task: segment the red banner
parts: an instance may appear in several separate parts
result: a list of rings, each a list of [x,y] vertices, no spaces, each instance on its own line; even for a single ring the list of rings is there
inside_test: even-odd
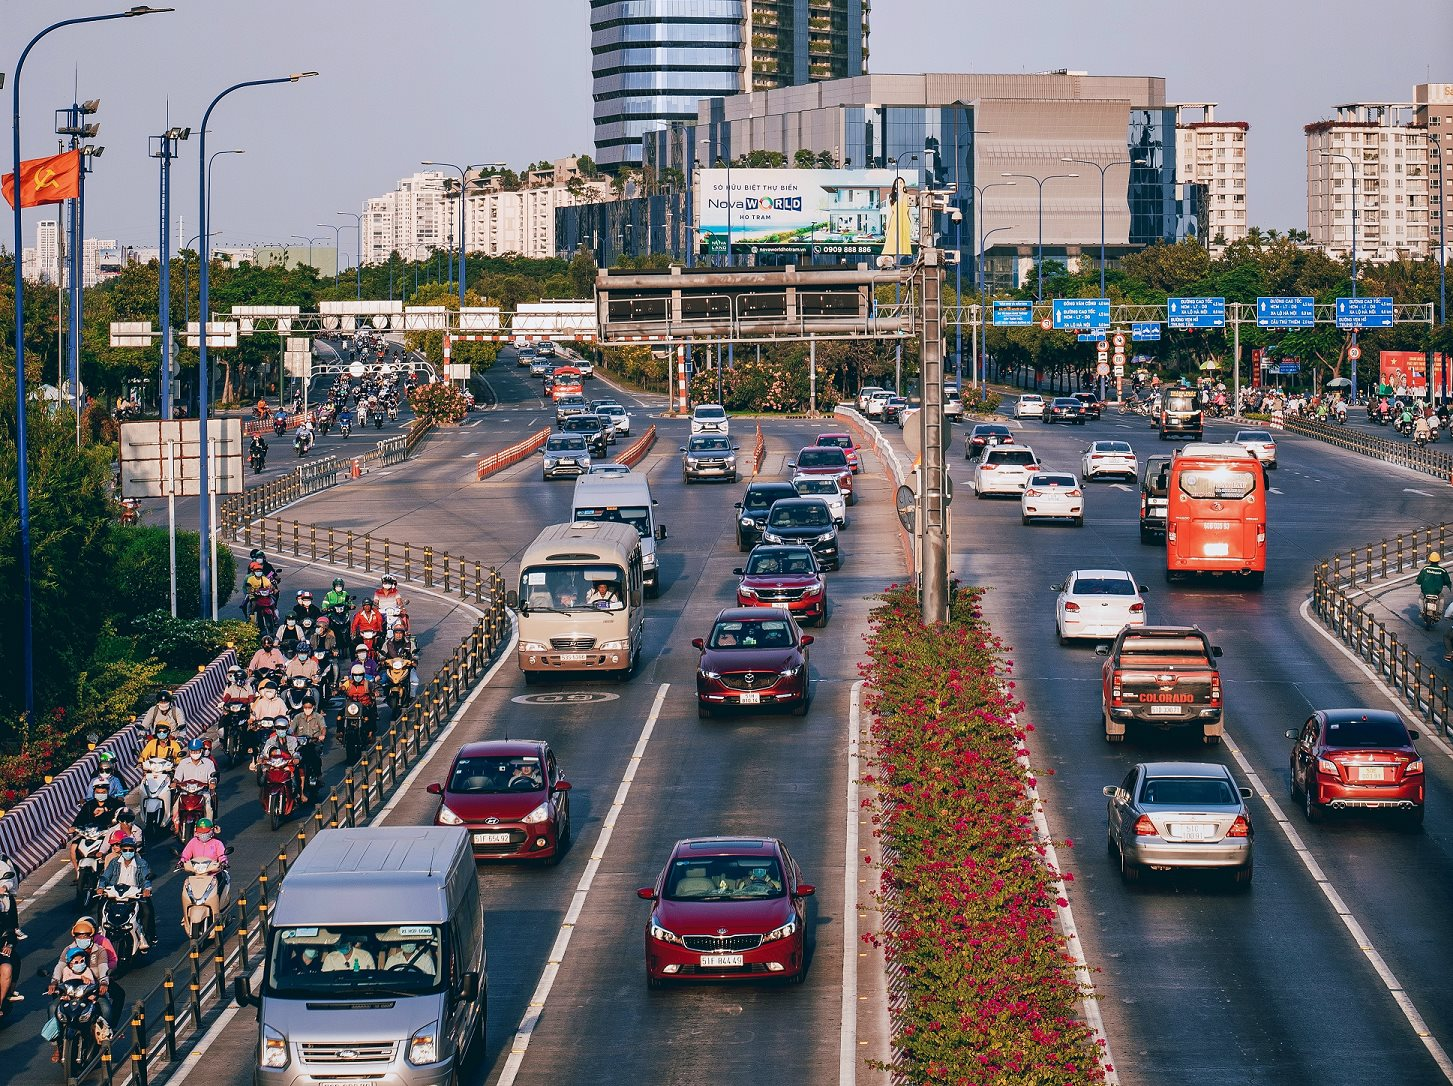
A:
[[[1390,386],[1395,393],[1425,394],[1430,384],[1428,369],[1429,354],[1418,351],[1391,351],[1385,350],[1380,352],[1379,380],[1382,385]],[[1434,397],[1442,397],[1445,393],[1444,382],[1447,378],[1453,384],[1453,374],[1447,374],[1445,379],[1445,372],[1453,363],[1440,353],[1433,353],[1431,381]]]
[[[21,161],[21,207],[31,207],[60,202],[78,197],[80,178],[80,151],[74,150],[44,158]],[[13,174],[6,174],[0,182],[6,200],[13,209],[15,203]]]

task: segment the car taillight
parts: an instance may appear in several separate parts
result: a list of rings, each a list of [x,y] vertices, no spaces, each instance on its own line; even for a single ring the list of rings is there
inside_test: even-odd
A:
[[[1423,774],[1424,770],[1423,761],[1419,758],[1411,761],[1404,767],[1404,777]]]
[[[1210,690],[1210,705],[1218,708],[1221,704],[1222,691],[1221,693],[1221,683],[1218,675],[1213,675],[1211,679]]]
[[[1232,837],[1243,838],[1250,836],[1250,825],[1244,815],[1238,815],[1226,832],[1226,837]]]
[[[1137,836],[1153,836],[1157,835],[1157,830],[1148,815],[1141,815],[1138,819],[1134,827],[1134,831]]]
[[[1257,536],[1256,536],[1258,544],[1264,544],[1266,539],[1265,524],[1258,524],[1257,527]]]
[[[1107,457],[1103,454],[1095,453],[1090,456],[1090,460],[1097,460],[1104,459]]]
[[[1335,762],[1329,759],[1319,757],[1317,760],[1317,768],[1318,772],[1336,778],[1340,779],[1341,775],[1340,768]]]
[[[1082,491],[1077,488],[1067,491],[1067,495],[1073,497],[1077,497],[1082,496]]]
[[[1133,614],[1143,614],[1145,610],[1144,604],[1142,602],[1138,602],[1131,605],[1128,611]]]
[[[989,463],[985,463],[980,465],[981,470],[994,470],[996,467],[996,465]]]
[[[1111,695],[1112,705],[1117,707],[1122,705],[1121,673],[1118,670],[1112,673],[1111,686]]]
[[[1072,601],[1066,601],[1064,605],[1064,610],[1068,613],[1078,613],[1080,609],[1079,605]]]
[[[1026,489],[1025,494],[1026,497],[1036,497],[1040,496],[1040,491],[1033,489]]]

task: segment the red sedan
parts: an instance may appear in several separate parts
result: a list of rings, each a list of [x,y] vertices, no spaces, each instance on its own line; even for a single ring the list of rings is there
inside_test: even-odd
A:
[[[787,545],[762,545],[753,549],[745,567],[734,569],[734,574],[742,578],[737,589],[737,604],[742,607],[768,606],[783,609],[800,621],[823,626],[827,620],[827,585],[819,570],[811,547]]]
[[[654,903],[644,931],[647,987],[658,988],[671,979],[717,981],[779,977],[788,983],[801,983],[806,974],[806,900],[816,889],[802,880],[800,869],[784,845],[774,838],[736,838],[714,837],[678,841],[654,885],[637,889],[638,897]]]
[[[456,755],[446,784],[430,783],[426,792],[442,798],[433,820],[435,825],[465,827],[470,833],[476,860],[514,859],[542,859],[554,864],[562,857],[570,838],[569,782],[565,778],[548,743],[538,740],[493,740],[465,744]]]
[[[1307,820],[1318,821],[1327,809],[1380,808],[1401,812],[1410,828],[1421,827],[1424,818],[1425,774],[1423,761],[1413,744],[1419,733],[1407,729],[1400,716],[1391,711],[1353,708],[1316,711],[1299,730],[1285,732],[1294,742],[1290,757],[1291,787],[1294,798],[1302,800]]]
[[[795,716],[806,715],[810,701],[807,648],[813,641],[811,635],[802,634],[791,616],[774,607],[727,608],[718,614],[709,637],[692,639],[691,645],[701,651],[697,674],[698,710],[700,718],[709,718],[716,709],[732,706],[761,706],[790,708]]]
[[[849,505],[854,505],[856,500],[853,490],[853,472],[844,449],[837,446],[810,446],[800,450],[795,460],[789,462],[788,467],[794,469],[795,475],[827,475],[836,477]]]
[[[818,434],[814,442],[815,446],[826,446],[842,448],[846,454],[851,471],[855,474],[861,472],[861,463],[859,454],[851,435],[844,432]]]

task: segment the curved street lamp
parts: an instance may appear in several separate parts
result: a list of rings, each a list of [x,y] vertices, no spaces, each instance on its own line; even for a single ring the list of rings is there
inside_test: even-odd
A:
[[[1005,172],[1000,175],[1007,178],[1024,179],[1034,181],[1038,188],[1037,212],[1038,222],[1038,240],[1036,252],[1036,264],[1037,280],[1036,301],[1043,301],[1043,187],[1046,182],[1056,179],[1067,179],[1080,177],[1077,172],[1071,173],[1052,174],[1042,178],[1029,174]]]

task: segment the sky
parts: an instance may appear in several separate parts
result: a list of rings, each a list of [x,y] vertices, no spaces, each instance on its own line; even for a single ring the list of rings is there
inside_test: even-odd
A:
[[[198,127],[211,97],[236,82],[317,69],[319,78],[235,92],[213,111],[206,150],[244,149],[215,160],[212,217],[218,243],[297,243],[291,235],[334,238],[322,223],[345,225],[341,249],[353,253],[353,221],[336,211],[359,211],[367,198],[390,190],[425,158],[460,163],[506,161],[513,165],[592,151],[589,8],[585,0],[231,0],[171,0],[176,12],[61,29],[46,37],[28,56],[22,82],[23,158],[38,157],[56,149],[54,110],[75,100],[101,99],[99,143],[107,150],[88,179],[86,235],[142,246],[157,242],[158,163],[148,157],[148,138],[174,125],[194,128],[172,170],[173,210],[185,217],[186,240],[197,232]],[[1194,6],[1158,0],[1038,0],[989,6],[960,0],[875,0],[870,41],[871,72],[1032,72],[1057,68],[1166,77],[1168,101],[1217,101],[1219,119],[1248,121],[1248,203],[1250,222],[1268,229],[1306,226],[1303,124],[1329,117],[1338,102],[1410,99],[1414,82],[1453,82],[1453,5],[1444,0],[1230,0]],[[4,0],[0,13],[0,70],[7,73],[2,97],[10,99],[15,61],[30,36],[55,20],[124,10],[92,0]],[[35,244],[35,222],[54,213],[41,208],[25,213],[24,245]]]

